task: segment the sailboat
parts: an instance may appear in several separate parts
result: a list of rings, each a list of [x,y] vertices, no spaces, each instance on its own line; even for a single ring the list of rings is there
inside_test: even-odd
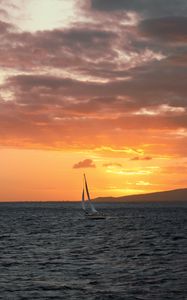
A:
[[[84,173],[83,183],[82,200],[82,208],[84,212],[86,217],[90,219],[105,219],[106,217],[98,212],[94,206],[91,200],[88,188],[87,179],[86,181],[86,176]],[[85,190],[88,199],[89,200],[85,201]]]

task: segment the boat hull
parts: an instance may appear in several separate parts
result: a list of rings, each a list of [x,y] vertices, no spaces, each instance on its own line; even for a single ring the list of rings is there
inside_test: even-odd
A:
[[[97,220],[102,219],[106,219],[106,216],[100,215],[87,215],[86,218],[89,219]]]

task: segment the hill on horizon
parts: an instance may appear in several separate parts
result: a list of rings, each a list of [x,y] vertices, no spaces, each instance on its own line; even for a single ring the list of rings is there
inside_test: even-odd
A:
[[[186,201],[187,203],[187,188],[183,188],[185,189],[178,189],[166,191],[156,192],[145,194],[130,195],[117,197],[99,197],[94,199],[95,202],[142,202],[174,202],[176,201],[181,202]]]

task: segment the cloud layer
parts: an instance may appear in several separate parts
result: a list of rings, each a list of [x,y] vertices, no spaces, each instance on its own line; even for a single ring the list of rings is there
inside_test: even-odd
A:
[[[186,85],[187,67],[187,20],[186,16],[187,8],[186,1],[178,1],[172,0],[169,4],[163,1],[131,1],[92,0],[88,3],[83,1],[79,8],[77,18],[71,25],[47,30],[30,32],[19,29],[11,22],[5,2],[1,2],[0,21],[0,63],[4,74],[1,85],[0,110],[0,140],[2,145],[31,147],[68,148],[74,149],[85,148],[93,149],[105,145],[114,147],[140,147],[148,153],[147,157],[166,151],[173,155],[185,155],[187,128],[187,89]]]

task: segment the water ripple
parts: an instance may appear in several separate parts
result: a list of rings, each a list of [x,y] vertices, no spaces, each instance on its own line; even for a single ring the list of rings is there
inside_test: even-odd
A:
[[[67,203],[18,204],[0,204],[0,268],[1,272],[0,283],[1,299],[16,300],[25,299],[29,300],[38,299],[60,299],[103,300],[107,299],[122,300],[138,299],[148,300],[152,299],[159,300],[186,300],[187,290],[186,286],[187,278],[187,221],[186,217],[187,207],[160,205],[152,207],[151,205],[100,205],[111,217],[106,220],[85,220],[77,204]]]

